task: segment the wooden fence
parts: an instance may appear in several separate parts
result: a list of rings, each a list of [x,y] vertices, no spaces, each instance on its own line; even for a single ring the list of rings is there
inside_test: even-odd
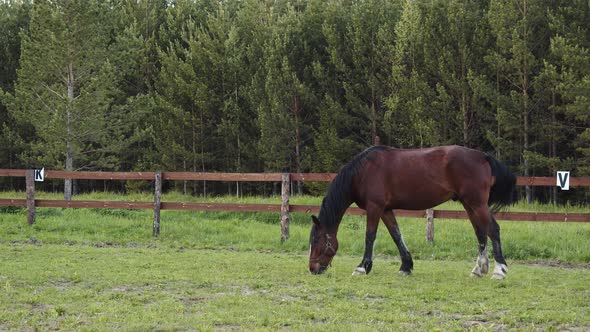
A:
[[[290,213],[318,213],[320,207],[311,205],[289,205],[289,194],[292,181],[317,182],[329,182],[337,175],[333,173],[204,173],[182,172],[85,172],[45,171],[45,178],[50,179],[120,180],[147,180],[154,181],[154,202],[55,200],[43,200],[35,199],[34,170],[0,169],[0,177],[26,177],[26,199],[10,198],[0,198],[0,206],[26,207],[28,224],[35,223],[35,207],[134,209],[153,209],[153,235],[158,236],[160,232],[160,210],[234,211],[239,212],[273,212],[280,213],[281,239],[286,240],[289,236]],[[162,181],[204,181],[259,182],[278,182],[282,183],[281,204],[248,204],[161,202]],[[546,213],[524,212],[500,212],[495,216],[499,220],[568,222],[590,222],[590,213]],[[396,216],[404,217],[427,218],[427,240],[433,241],[433,222],[434,218],[451,219],[468,219],[465,211],[436,210],[430,209],[425,211],[395,210]],[[519,177],[516,185],[545,186],[555,186],[556,179],[549,177]],[[590,177],[570,178],[570,186],[590,186]],[[363,215],[366,211],[352,206],[346,213],[353,215]]]

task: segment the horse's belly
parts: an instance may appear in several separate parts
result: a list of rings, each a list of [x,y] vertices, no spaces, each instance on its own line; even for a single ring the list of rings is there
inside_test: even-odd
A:
[[[455,194],[443,188],[430,188],[427,190],[419,190],[419,188],[411,188],[411,187],[404,191],[397,191],[392,196],[390,204],[392,209],[422,210],[431,208],[441,204],[451,199]]]
[[[426,201],[402,201],[396,202],[392,204],[391,209],[417,210],[425,210],[439,205],[449,200],[452,197],[449,197],[445,199]]]

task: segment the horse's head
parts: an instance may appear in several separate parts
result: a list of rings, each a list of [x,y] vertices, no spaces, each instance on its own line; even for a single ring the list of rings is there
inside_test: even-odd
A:
[[[310,243],[309,266],[310,272],[314,274],[321,274],[327,269],[336,253],[338,248],[338,242],[336,236],[336,232],[328,230],[321,226],[321,224],[317,217],[312,216],[313,223],[310,236]]]

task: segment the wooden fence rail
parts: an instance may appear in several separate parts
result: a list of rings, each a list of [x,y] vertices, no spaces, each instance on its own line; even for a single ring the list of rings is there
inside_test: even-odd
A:
[[[318,213],[320,207],[309,205],[290,205],[289,200],[289,191],[292,181],[319,182],[331,182],[336,175],[335,173],[240,173],[142,172],[85,172],[45,171],[45,178],[50,179],[120,180],[147,180],[154,181],[154,202],[95,201],[63,200],[45,200],[35,199],[34,170],[0,169],[0,177],[26,177],[26,199],[8,198],[0,199],[0,206],[26,207],[28,224],[35,223],[35,207],[134,209],[154,209],[153,236],[160,235],[160,210],[230,211],[237,212],[271,212],[280,213],[281,239],[286,240],[289,236],[290,213]],[[217,181],[240,182],[278,182],[282,183],[281,204],[249,204],[161,202],[162,181]],[[499,220],[573,222],[590,222],[590,213],[546,213],[524,212],[500,212],[495,216]],[[433,241],[433,222],[434,218],[449,219],[468,219],[467,214],[463,211],[437,210],[430,209],[425,211],[395,210],[396,216],[403,217],[427,218],[427,240]],[[542,186],[556,186],[556,179],[551,177],[517,177],[517,185]],[[570,186],[590,186],[590,177],[570,178]],[[366,211],[352,206],[346,213],[353,215],[363,215]]]

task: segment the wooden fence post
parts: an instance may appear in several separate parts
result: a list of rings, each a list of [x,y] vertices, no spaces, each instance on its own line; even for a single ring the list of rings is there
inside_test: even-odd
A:
[[[432,243],[434,240],[434,210],[432,209],[427,209],[426,212],[426,239],[427,241]]]
[[[27,220],[29,225],[33,225],[35,222],[35,216],[36,212],[35,203],[35,189],[34,174],[34,170],[30,169],[26,171],[26,198]]]
[[[289,202],[290,180],[290,173],[282,173],[282,184],[281,197],[282,201],[281,204],[281,241],[283,242],[289,238],[289,225],[290,221],[289,208]]]
[[[155,182],[154,205],[154,210],[153,231],[153,235],[157,238],[160,234],[160,218],[161,202],[162,180],[162,175],[160,170],[155,173]]]

